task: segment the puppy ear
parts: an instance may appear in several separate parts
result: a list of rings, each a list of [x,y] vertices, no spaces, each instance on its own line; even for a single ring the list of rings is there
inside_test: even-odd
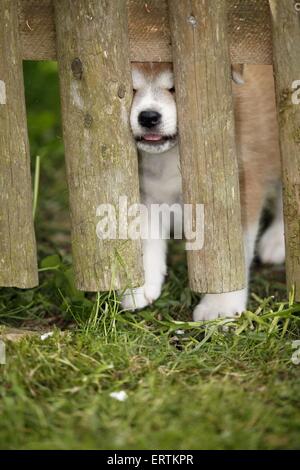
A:
[[[236,84],[241,85],[245,83],[243,76],[244,69],[244,65],[242,64],[233,64],[231,67],[231,71],[232,79]]]

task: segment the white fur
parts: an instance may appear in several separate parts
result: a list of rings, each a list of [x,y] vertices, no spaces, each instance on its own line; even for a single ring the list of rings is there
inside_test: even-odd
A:
[[[159,204],[166,203],[170,206],[176,202],[180,202],[181,194],[181,179],[179,163],[179,154],[175,147],[161,154],[148,154],[140,151],[140,176],[141,196],[142,202],[150,208],[151,204]],[[167,239],[153,240],[143,240],[143,260],[145,275],[145,284],[141,287],[134,289],[128,289],[125,293],[122,300],[122,305],[124,309],[131,310],[142,308],[156,300],[160,295],[166,272],[166,261]],[[167,238],[171,227],[168,225],[161,227],[153,227],[153,223],[158,221],[156,219],[148,222],[152,223],[151,233],[161,233]],[[175,224],[178,220],[179,214],[173,212]]]
[[[206,294],[200,303],[196,307],[193,313],[193,317],[194,321],[206,321],[215,319],[219,317],[233,317],[236,315],[240,315],[246,309],[247,299],[247,288],[241,290],[227,293],[215,294]]]
[[[122,307],[128,310],[133,310],[142,308],[149,304],[150,304],[160,296],[163,283],[166,272],[166,240],[143,240],[143,260],[145,275],[145,284],[141,287],[133,289],[128,289],[123,296]]]

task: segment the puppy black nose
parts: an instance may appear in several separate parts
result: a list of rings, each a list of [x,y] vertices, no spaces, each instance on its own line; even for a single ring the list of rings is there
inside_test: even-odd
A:
[[[159,124],[161,120],[162,115],[158,112],[149,110],[150,111],[144,111],[140,113],[138,117],[138,121],[140,125],[147,128],[151,128]]]

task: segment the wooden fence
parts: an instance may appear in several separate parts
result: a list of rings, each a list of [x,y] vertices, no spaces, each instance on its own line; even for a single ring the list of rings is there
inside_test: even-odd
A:
[[[295,285],[296,299],[300,300],[300,106],[292,103],[292,82],[300,79],[300,3],[293,0],[114,0],[0,0],[0,285],[27,288],[37,285],[38,277],[32,206],[29,155],[22,71],[22,60],[58,60],[59,67],[64,139],[71,214],[73,259],[77,286],[80,290],[99,291],[143,283],[140,240],[99,240],[96,235],[96,207],[104,203],[118,204],[119,196],[127,195],[129,204],[139,201],[137,156],[129,125],[129,116],[132,94],[130,62],[157,61],[174,62],[178,106],[182,177],[185,203],[205,203],[205,241],[203,249],[188,253],[189,274],[191,287],[198,292],[224,292],[243,288],[245,280],[237,163],[234,139],[234,125],[230,76],[231,63],[274,64],[278,109],[284,189],[284,207],[286,236],[288,289]],[[205,129],[206,143],[204,149],[198,137],[199,123]],[[202,83],[208,83],[210,100],[207,99],[207,89]],[[185,120],[188,112],[194,119]],[[199,86],[193,87],[196,76]],[[212,112],[216,121],[211,125]]]

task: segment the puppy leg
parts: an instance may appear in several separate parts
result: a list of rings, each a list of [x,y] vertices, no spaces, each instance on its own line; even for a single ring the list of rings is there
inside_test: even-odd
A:
[[[143,259],[145,282],[143,286],[126,290],[123,296],[122,303],[122,307],[126,310],[134,310],[143,308],[152,303],[160,296],[162,287],[167,270],[166,265],[167,241],[166,239],[147,239],[143,241]]]
[[[247,287],[241,290],[226,293],[216,294],[206,294],[195,309],[193,315],[194,321],[212,320],[221,317],[233,317],[237,314],[241,314],[246,309],[248,294],[248,285],[249,269],[253,258],[256,238],[258,231],[258,223],[256,222],[245,231],[244,236],[245,259],[246,269],[246,277]]]
[[[281,184],[278,189],[277,195],[276,206],[276,210],[274,218],[271,224],[262,236],[260,240],[258,250],[259,256],[262,262],[268,264],[282,264],[285,260],[285,251],[284,228],[283,212],[282,191]]]

